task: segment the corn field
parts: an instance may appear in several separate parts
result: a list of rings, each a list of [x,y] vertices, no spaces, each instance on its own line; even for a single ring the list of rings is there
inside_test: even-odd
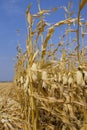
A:
[[[85,46],[84,40],[86,36],[87,22],[83,22],[80,16],[80,13],[85,4],[82,3],[79,8],[78,17],[73,17],[73,13],[69,9],[71,8],[70,4],[68,8],[64,7],[60,7],[65,11],[67,17],[63,20],[56,23],[52,25],[45,21],[45,17],[49,14],[53,13],[58,10],[58,8],[54,8],[50,10],[49,9],[45,10],[40,9],[40,5],[38,2],[39,11],[35,14],[31,14],[31,10],[32,6],[30,4],[28,7],[26,13],[27,22],[28,26],[28,33],[26,41],[26,50],[27,51],[23,52],[21,47],[17,45],[17,50],[18,52],[17,57],[17,61],[15,65],[15,69],[14,84],[13,92],[7,102],[4,98],[2,103],[6,103],[5,107],[2,110],[3,104],[1,105],[0,110],[0,130],[58,130],[87,130],[87,46]],[[67,28],[63,32],[63,34],[59,36],[60,38],[56,44],[52,39],[55,34],[58,37],[56,33],[56,29],[61,29],[62,27]],[[72,37],[74,33],[75,37]],[[7,114],[2,114],[5,112]],[[36,20],[36,24],[34,23]]]

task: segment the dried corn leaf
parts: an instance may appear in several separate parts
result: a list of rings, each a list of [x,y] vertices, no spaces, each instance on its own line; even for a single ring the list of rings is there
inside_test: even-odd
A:
[[[57,8],[53,8],[50,10],[40,10],[40,12],[38,12],[39,15],[48,14],[51,12],[57,11],[59,9]]]
[[[74,103],[81,106],[86,107],[87,107],[87,104],[82,102],[74,101],[72,102]]]
[[[48,57],[55,55],[55,54],[58,50],[58,47],[56,48],[51,52],[48,54]]]
[[[41,10],[36,14],[32,15],[33,18],[38,18],[42,16],[43,15],[48,14],[52,12],[54,12],[58,10],[58,8],[53,8],[50,10]]]
[[[78,22],[78,18],[68,18],[68,19],[61,21],[53,25],[52,27],[55,27],[53,28],[66,24],[70,24],[70,25],[74,23],[74,22]],[[79,20],[79,24],[82,25],[82,24]]]
[[[47,14],[51,11],[49,10],[41,10],[36,14],[43,15],[43,14]]]
[[[27,20],[30,26],[32,26],[33,20],[32,21],[32,16],[30,12],[31,3],[28,7],[26,12]]]
[[[36,57],[39,52],[38,49],[34,54],[32,58],[32,63],[33,63]]]
[[[56,110],[51,110],[50,108],[44,107],[39,107],[42,109],[47,111],[56,117],[60,119],[65,123],[71,126],[73,125],[70,123],[68,118],[66,117],[68,116],[64,117],[66,116],[62,116],[55,111]]]
[[[37,44],[38,39],[42,32],[44,32],[44,29],[47,24],[42,20],[37,24],[37,31],[36,42]]]
[[[54,27],[50,28],[45,40],[42,46],[42,57],[43,59],[46,53],[46,49],[48,42],[49,41],[51,37],[54,32],[54,28],[52,28]]]
[[[80,5],[80,12],[82,10],[87,2],[87,0],[82,0],[81,4]]]
[[[51,103],[56,103],[54,102],[58,103],[62,103],[65,102],[61,99],[56,99],[53,97],[45,97],[45,98],[41,96],[40,97],[37,93],[33,93],[35,94],[30,95],[37,99],[41,101],[43,101]]]

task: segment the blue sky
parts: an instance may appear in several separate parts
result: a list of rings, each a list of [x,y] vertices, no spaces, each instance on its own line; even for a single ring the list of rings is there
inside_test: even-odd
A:
[[[15,63],[13,59],[15,58],[17,53],[16,49],[16,45],[17,47],[18,43],[20,43],[23,50],[25,50],[26,41],[27,33],[27,29],[26,14],[25,16],[26,9],[29,3],[32,3],[31,13],[36,13],[38,10],[37,4],[37,0],[1,0],[0,3],[0,81],[5,81],[12,80],[14,75],[14,65]],[[40,0],[41,8],[44,9],[50,9],[54,7],[65,6],[69,5],[68,4],[68,1],[72,1],[72,0],[44,0]],[[47,16],[46,20],[53,24],[54,23],[56,22],[64,19],[64,10],[63,12],[61,8],[59,11],[53,14],[53,12],[51,16]],[[77,13],[78,9],[78,0],[73,0],[74,2],[73,3],[73,8]],[[82,13],[85,17],[85,19],[87,19],[86,15],[87,10],[87,6],[85,6],[85,7],[82,12]],[[20,31],[20,36],[16,31],[18,28]]]

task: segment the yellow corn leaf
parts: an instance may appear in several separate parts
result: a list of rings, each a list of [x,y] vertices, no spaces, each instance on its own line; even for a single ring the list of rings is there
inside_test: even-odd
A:
[[[81,11],[87,2],[87,0],[82,0],[81,4],[80,5],[80,11]]]
[[[42,57],[43,59],[46,53],[46,50],[47,44],[52,35],[54,31],[54,30],[53,26],[52,28],[50,28],[45,40],[42,47]]]

